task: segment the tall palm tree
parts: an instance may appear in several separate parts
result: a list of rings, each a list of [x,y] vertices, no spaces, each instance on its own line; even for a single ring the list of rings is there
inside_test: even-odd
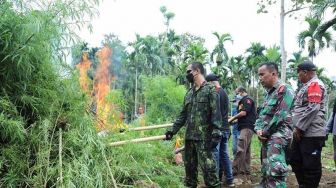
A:
[[[191,43],[191,44],[186,51],[185,62],[189,62],[190,63],[195,61],[204,62],[205,62],[208,56],[208,51],[204,46],[203,44],[198,42],[199,43]]]
[[[171,19],[173,19],[175,16],[176,15],[172,12],[167,12],[167,10],[166,6],[161,6],[160,9],[160,11],[163,15],[164,16],[165,20],[164,24],[166,25],[166,32],[167,34],[169,30],[169,26]]]
[[[302,51],[298,51],[300,52],[295,52],[292,54],[293,56],[294,57],[288,60],[287,73],[289,79],[291,78],[296,80],[297,79],[297,75],[296,71],[297,65],[298,65],[304,62],[304,60],[306,60],[309,58],[307,57],[302,55]]]
[[[306,17],[305,20],[309,25],[309,26],[308,30],[303,31],[299,33],[298,38],[297,36],[299,47],[300,47],[304,49],[306,46],[306,40],[308,40],[308,45],[307,45],[309,56],[313,62],[314,57],[318,54],[318,52],[321,50],[325,47],[329,47],[330,43],[332,40],[331,33],[327,31],[323,33],[319,32],[318,28],[321,24],[321,20],[314,18],[310,17]]]
[[[252,93],[252,89],[253,91],[255,89],[255,85],[257,78],[257,66],[261,63],[267,60],[267,59],[264,53],[265,53],[266,47],[260,43],[259,42],[255,42],[251,44],[251,45],[246,51],[248,55],[246,59],[247,67],[248,72],[250,73],[249,77],[250,77],[248,85],[249,87],[250,85],[249,90],[252,96],[258,98],[258,88],[256,89],[256,93]],[[252,84],[252,88],[251,86]]]
[[[224,44],[226,41],[230,41],[233,42],[231,35],[228,33],[221,34],[221,35],[217,32],[213,32],[213,35],[215,35],[218,41],[217,45],[215,47],[210,56],[210,60],[216,63],[218,67],[222,65],[222,63],[227,62],[228,58],[228,55],[226,50],[224,46]],[[216,59],[213,58],[217,57],[216,58]]]
[[[166,35],[160,35],[159,37],[162,44],[161,47],[161,56],[165,64],[170,65],[168,66],[166,71],[168,71],[173,74],[176,73],[180,59],[181,53],[181,48],[179,44],[180,44],[181,37],[178,34],[177,36],[174,30],[170,30]]]
[[[260,43],[258,42],[253,42],[250,47],[246,50],[246,52],[248,55],[246,59],[247,67],[248,68],[250,73],[251,73],[251,78],[254,78],[255,76],[256,69],[257,65],[261,63],[266,60],[265,54],[266,47]]]
[[[228,81],[227,85],[229,85],[231,89],[234,89],[241,85],[244,86],[246,86],[250,79],[250,77],[248,74],[244,74],[247,72],[247,67],[246,62],[243,56],[242,55],[238,55],[240,56],[230,57],[227,63],[227,67],[230,71],[230,73],[228,77]]]
[[[275,45],[274,45],[271,47],[266,49],[265,58],[266,56],[267,61],[270,61],[275,63],[279,65],[281,64],[281,58],[280,47]]]

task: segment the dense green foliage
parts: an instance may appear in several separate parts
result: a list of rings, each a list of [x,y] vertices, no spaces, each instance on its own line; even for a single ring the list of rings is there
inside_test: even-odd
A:
[[[67,22],[83,16],[80,10],[90,11],[91,5],[95,3],[90,1],[80,2],[56,1],[38,11],[29,9],[30,6],[34,7],[39,1],[30,1],[29,3],[18,1],[17,5],[2,0],[0,7],[0,60],[1,64],[0,77],[1,84],[0,97],[0,128],[1,136],[0,159],[0,181],[1,187],[91,187],[110,187],[112,183],[110,168],[106,160],[104,145],[99,140],[93,126],[93,117],[86,113],[88,105],[86,96],[81,92],[76,76],[61,77],[60,71],[67,72],[67,67],[62,66],[61,52],[56,51],[61,48],[71,34]],[[74,8],[69,8],[69,3],[73,3]]]
[[[184,86],[178,86],[171,77],[167,77],[158,76],[154,77],[144,78],[144,94],[148,108],[148,110],[146,113],[146,119],[149,124],[158,124],[174,120],[172,119],[176,118],[180,111],[183,103],[183,99],[186,92]]]

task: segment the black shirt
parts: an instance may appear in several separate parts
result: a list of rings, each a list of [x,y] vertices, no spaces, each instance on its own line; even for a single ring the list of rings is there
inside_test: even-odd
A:
[[[248,129],[254,130],[254,124],[256,120],[257,115],[254,101],[249,96],[245,96],[239,101],[238,106],[238,113],[242,111],[246,111],[246,116],[245,116],[238,118],[238,129],[239,131],[245,128],[250,128]]]
[[[220,110],[222,121],[222,130],[229,130],[228,117],[229,101],[228,96],[225,91],[222,87],[216,87],[216,89],[219,95],[220,106]]]

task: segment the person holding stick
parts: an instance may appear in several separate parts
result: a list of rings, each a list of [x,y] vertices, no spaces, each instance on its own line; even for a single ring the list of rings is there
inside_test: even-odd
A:
[[[184,160],[186,177],[185,178],[185,187],[197,188],[198,165],[200,166],[202,171],[205,185],[210,188],[220,188],[220,182],[216,170],[216,165],[212,149],[218,145],[221,138],[221,117],[219,107],[219,97],[215,87],[211,84],[206,82],[204,75],[205,75],[205,70],[203,66],[200,62],[195,62],[187,66],[186,78],[193,85],[188,91],[185,96],[182,110],[174,123],[172,128],[167,130],[166,134],[166,140],[171,140],[174,135],[179,131],[182,126],[186,125],[185,140],[185,162]]]

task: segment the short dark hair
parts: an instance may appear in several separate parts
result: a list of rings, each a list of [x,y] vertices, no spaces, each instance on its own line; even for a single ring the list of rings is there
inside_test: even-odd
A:
[[[205,70],[203,64],[199,62],[194,62],[191,64],[191,68],[194,70],[199,69],[201,74],[204,75],[205,75]]]
[[[260,63],[259,68],[263,66],[266,66],[266,69],[270,71],[276,71],[274,72],[279,73],[278,69],[278,65],[276,63],[272,62],[266,62],[261,64]]]
[[[219,81],[219,79],[220,77],[215,74],[211,73],[209,74],[205,77],[205,78],[207,82],[214,81]]]
[[[239,86],[239,88],[238,86],[236,90],[239,92],[242,92],[247,93],[247,91],[243,86]]]

